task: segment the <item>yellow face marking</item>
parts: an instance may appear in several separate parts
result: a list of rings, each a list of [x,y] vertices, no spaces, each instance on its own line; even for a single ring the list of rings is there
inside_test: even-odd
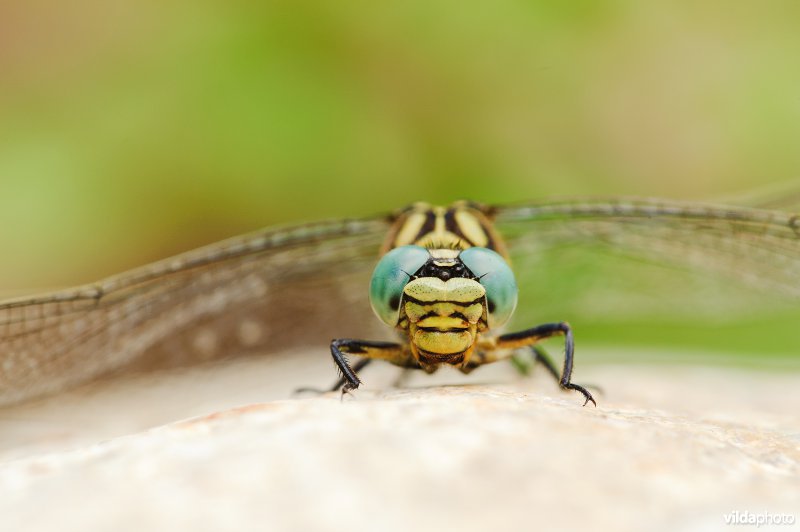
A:
[[[451,303],[442,302],[433,304],[421,304],[407,300],[404,305],[404,311],[410,322],[415,323],[419,322],[422,318],[424,316],[433,312],[440,316],[449,316],[454,313],[459,311],[464,307]]]
[[[485,288],[478,282],[470,279],[460,278],[453,278],[446,281],[436,278],[426,277],[413,280],[405,286],[404,293],[408,296],[423,303],[441,301],[464,303],[471,303],[485,296]]]
[[[460,326],[450,321],[447,326],[438,324],[434,319],[453,319],[463,323],[463,320],[456,318],[450,318],[453,314],[458,313],[463,315],[467,322],[464,326],[477,323],[484,314],[484,308],[482,303],[478,303],[468,306],[452,303],[441,302],[428,305],[423,305],[413,302],[407,301],[404,305],[404,312],[409,321],[416,324],[421,327],[436,327],[443,328]],[[422,317],[433,313],[437,316],[429,316],[423,319]]]
[[[466,330],[460,331],[438,332],[417,329],[413,335],[413,343],[420,348],[428,352],[439,354],[446,354],[457,353],[465,351],[474,343],[475,337],[474,331]]]
[[[466,328],[470,326],[470,321],[449,315],[437,315],[417,320],[416,325],[421,328],[436,328],[444,330],[446,329],[461,328]],[[440,310],[437,306],[436,311]]]
[[[462,278],[454,278],[446,281],[436,278],[420,278],[408,283],[404,289],[405,295],[414,300],[406,300],[403,307],[410,340],[413,347],[412,352],[418,357],[429,357],[433,354],[442,356],[437,363],[443,362],[461,364],[468,360],[473,346],[479,335],[479,322],[485,314],[484,302],[485,288],[476,281]],[[426,359],[431,363],[428,358],[422,358],[421,362],[425,363]],[[429,354],[421,355],[420,350]],[[450,358],[445,355],[456,355]]]

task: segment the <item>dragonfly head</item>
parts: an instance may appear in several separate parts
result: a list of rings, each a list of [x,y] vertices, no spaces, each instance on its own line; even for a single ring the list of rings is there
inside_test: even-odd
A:
[[[374,271],[370,288],[370,300],[374,311],[383,322],[407,333],[413,354],[423,367],[443,364],[464,364],[468,362],[480,333],[503,324],[511,317],[517,301],[517,289],[513,274],[504,259],[494,251],[484,248],[475,247],[464,250],[428,249],[418,246],[403,246],[392,250],[383,257]]]

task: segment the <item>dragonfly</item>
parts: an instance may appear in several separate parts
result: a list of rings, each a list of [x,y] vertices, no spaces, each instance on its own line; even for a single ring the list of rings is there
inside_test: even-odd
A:
[[[97,379],[184,366],[251,353],[276,353],[298,345],[328,346],[341,375],[337,386],[350,391],[362,383],[356,372],[374,358],[431,372],[441,365],[453,365],[467,372],[556,334],[565,337],[564,366],[557,376],[562,387],[583,394],[585,403],[594,400],[586,388],[571,382],[574,348],[573,333],[563,316],[550,323],[507,334],[499,328],[515,308],[516,292],[509,264],[519,266],[545,249],[595,245],[658,261],[668,261],[744,279],[794,297],[800,296],[800,217],[775,206],[744,206],[626,197],[605,198],[579,197],[492,206],[464,201],[440,208],[419,204],[385,215],[271,227],[216,243],[83,286],[0,302],[0,407],[60,392]],[[393,328],[402,335],[399,342],[371,340]],[[346,355],[367,355],[351,367]],[[555,374],[552,361],[541,360]],[[371,305],[380,319],[369,316]]]

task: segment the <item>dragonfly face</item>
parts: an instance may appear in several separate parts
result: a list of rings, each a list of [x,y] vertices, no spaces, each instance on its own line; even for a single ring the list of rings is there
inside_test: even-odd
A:
[[[370,302],[377,316],[388,325],[394,327],[409,341],[412,356],[424,368],[431,369],[443,363],[466,367],[469,363],[480,334],[507,321],[516,307],[517,289],[514,277],[504,258],[492,249],[474,246],[473,242],[505,249],[497,235],[490,233],[491,227],[481,207],[460,201],[449,208],[434,207],[421,203],[414,205],[399,217],[390,233],[395,238],[387,243],[387,247],[413,239],[414,244],[395,247],[386,253],[375,268],[370,287]]]
[[[423,277],[414,280],[404,288],[398,328],[407,333],[413,355],[422,367],[434,366],[442,363],[462,365],[468,363],[479,334],[487,329],[485,289],[473,279],[455,278],[444,281],[435,277]]]
[[[372,278],[370,300],[377,315],[388,325],[395,327],[409,339],[414,358],[423,365],[434,365],[440,363],[458,364],[468,361],[479,332],[487,329],[487,314],[486,291],[458,258],[458,250],[427,250],[418,246],[403,246],[392,251],[380,261]],[[424,261],[415,269],[403,270],[401,264],[408,262],[408,255],[413,255]],[[400,282],[388,283],[387,279],[396,280],[400,276]]]

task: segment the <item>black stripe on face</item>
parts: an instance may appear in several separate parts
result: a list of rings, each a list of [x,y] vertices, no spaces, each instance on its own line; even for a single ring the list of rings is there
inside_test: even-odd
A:
[[[473,305],[482,303],[484,297],[479,298],[469,302],[463,302],[448,300],[441,300],[423,301],[404,294],[404,300],[423,306],[426,306],[444,303],[452,304],[464,307],[468,307]]]
[[[459,312],[454,312],[446,316],[444,316],[434,311],[431,311],[421,316],[417,321],[422,321],[429,318],[434,317],[449,317],[463,320],[463,321],[467,322],[469,321],[463,313]],[[460,303],[456,303],[454,304],[460,305]]]
[[[468,327],[452,327],[444,329],[439,328],[435,327],[418,327],[418,330],[431,333],[458,333],[463,332],[468,330]]]

